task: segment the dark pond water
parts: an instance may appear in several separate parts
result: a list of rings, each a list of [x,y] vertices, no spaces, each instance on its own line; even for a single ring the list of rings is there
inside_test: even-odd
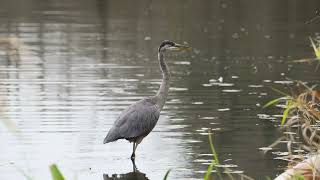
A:
[[[0,8],[0,82],[1,118],[3,122],[0,127],[0,179],[24,179],[22,171],[35,179],[50,179],[48,165],[56,162],[67,179],[83,180],[88,179],[109,179],[113,176],[122,179],[138,178],[161,179],[168,169],[172,169],[169,179],[201,179],[211,159],[207,130],[211,128],[214,132],[214,141],[222,164],[230,166],[234,173],[242,173],[258,179],[266,176],[275,177],[285,165],[270,154],[264,155],[258,150],[278,139],[279,133],[274,123],[263,115],[280,113],[277,109],[263,110],[262,105],[278,95],[268,88],[290,83],[290,79],[319,83],[319,71],[315,72],[315,63],[297,64],[290,61],[314,56],[307,36],[318,36],[320,22],[315,22],[306,26],[305,22],[313,16],[315,11],[320,5],[320,0],[299,1],[280,1],[276,0],[246,1],[221,0],[203,1],[193,0],[181,1],[113,1],[57,0],[53,1],[33,0],[2,1]],[[141,174],[133,174],[130,158],[132,146],[125,141],[102,145],[103,138],[121,111],[130,104],[146,96],[153,95],[157,90],[161,81],[161,76],[157,60],[157,49],[160,42],[166,38],[193,46],[193,52],[171,55],[167,60],[173,74],[169,98],[158,123],[153,132],[142,142],[137,151],[136,164]],[[19,132],[13,133],[15,127],[9,123],[15,123]]]

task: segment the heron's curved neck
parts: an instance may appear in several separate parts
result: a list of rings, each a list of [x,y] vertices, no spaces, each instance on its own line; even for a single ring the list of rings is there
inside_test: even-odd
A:
[[[170,73],[169,68],[166,63],[164,57],[164,55],[162,51],[159,51],[158,53],[158,57],[160,68],[162,72],[163,77],[162,82],[158,91],[155,97],[156,99],[157,105],[162,109],[165,103],[166,99],[167,98],[170,84]]]

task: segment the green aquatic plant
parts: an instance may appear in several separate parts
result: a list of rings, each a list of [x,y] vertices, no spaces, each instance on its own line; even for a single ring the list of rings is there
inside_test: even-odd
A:
[[[218,168],[220,166],[221,166],[218,156],[218,154],[215,148],[213,140],[213,136],[211,132],[212,131],[209,131],[208,136],[211,152],[213,156],[213,158],[210,165],[208,167],[204,177],[204,180],[211,180],[213,179],[211,175],[213,170],[215,169],[220,180],[224,180],[226,178],[223,178]],[[240,178],[236,178],[229,172],[233,172],[229,169],[230,168],[224,167],[224,173],[227,175],[229,180],[241,179],[242,180],[254,180],[254,179],[248,176],[243,174],[240,174],[236,175]]]
[[[50,164],[50,170],[52,178],[52,180],[64,180],[64,178],[62,174],[58,168],[56,164],[52,164],[51,166]]]
[[[291,177],[290,176],[290,180],[305,180],[304,176],[301,175],[297,173],[295,174]]]
[[[317,107],[318,107],[318,101],[316,100],[320,99],[320,92],[315,90],[314,89],[307,86],[303,83],[299,81],[296,81],[297,85],[298,86],[302,86],[303,88],[300,92],[290,95],[279,90],[274,88],[271,89],[275,90],[285,96],[278,98],[274,99],[265,104],[263,107],[264,108],[282,103],[286,104],[282,114],[281,125],[285,125],[289,116],[292,117],[295,115],[300,114],[306,116],[305,120],[310,120],[312,125],[314,122],[320,119],[320,114]]]
[[[316,58],[317,61],[318,59],[318,63],[315,70],[316,72],[318,68],[320,63],[320,45],[318,41],[317,44],[315,43],[311,37],[309,37],[309,38],[311,42],[311,44],[313,48]]]
[[[168,171],[167,169],[167,171],[163,179],[163,180],[167,180],[168,177],[171,170],[170,168]]]
[[[318,42],[317,45],[311,37],[309,37],[310,41],[314,51],[315,55],[318,60],[320,60],[320,45]]]
[[[314,167],[310,166],[312,161],[305,163],[305,167],[301,168],[304,161],[309,155],[320,152],[320,133],[318,124],[320,119],[320,91],[314,88],[317,86],[310,87],[303,83],[296,80],[296,84],[291,89],[291,95],[281,93],[283,97],[269,101],[264,107],[273,106],[271,105],[280,104],[285,105],[285,109],[283,111],[283,116],[281,121],[283,136],[269,146],[270,150],[271,149],[279,144],[287,143],[287,156],[281,156],[282,159],[290,163],[288,165],[290,172],[290,179],[294,180],[313,179],[319,179],[318,173],[320,174],[317,170],[319,166]],[[287,178],[286,171],[283,176]],[[296,174],[292,174],[291,171],[292,171]]]
[[[275,88],[270,88],[273,90],[285,96],[281,97],[272,100],[266,103],[263,107],[263,108],[267,108],[267,107],[276,105],[280,103],[285,102],[285,108],[283,112],[281,121],[281,125],[284,125],[291,109],[295,107],[296,103],[295,102],[294,97],[282,91]]]
[[[213,156],[213,159],[211,163],[208,167],[204,177],[204,180],[210,180],[212,171],[214,168],[217,170],[218,175],[220,179],[222,179],[221,175],[217,168],[215,168],[217,165],[220,165],[219,158],[218,160],[218,155],[215,149],[214,144],[212,138],[211,132],[208,133],[210,148],[211,148],[211,152]]]

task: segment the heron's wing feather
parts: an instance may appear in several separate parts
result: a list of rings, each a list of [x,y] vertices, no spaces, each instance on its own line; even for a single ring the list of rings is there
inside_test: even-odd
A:
[[[138,103],[128,109],[123,115],[119,117],[118,122],[115,126],[119,128],[119,135],[123,138],[132,138],[141,136],[146,135],[154,128],[158,120],[160,115],[160,111],[155,104],[148,102],[143,102],[139,103]]]
[[[146,135],[153,129],[157,122],[159,118],[160,114],[160,109],[149,99],[144,99],[130,106],[121,113],[119,117],[115,122],[113,126],[108,133],[108,134],[104,141],[105,143],[117,140],[123,138],[133,138],[141,136]]]

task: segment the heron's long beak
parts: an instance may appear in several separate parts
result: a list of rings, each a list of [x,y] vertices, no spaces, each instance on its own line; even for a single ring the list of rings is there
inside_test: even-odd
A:
[[[185,45],[177,44],[177,42],[174,46],[174,50],[183,51],[184,50],[188,51],[192,49],[191,47]]]

